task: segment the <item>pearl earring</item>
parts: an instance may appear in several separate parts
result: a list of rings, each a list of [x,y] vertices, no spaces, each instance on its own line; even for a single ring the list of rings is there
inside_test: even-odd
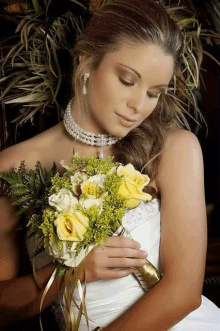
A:
[[[89,76],[88,72],[87,74],[86,72],[83,76],[83,86],[82,91],[83,95],[86,95],[87,93],[86,83]]]

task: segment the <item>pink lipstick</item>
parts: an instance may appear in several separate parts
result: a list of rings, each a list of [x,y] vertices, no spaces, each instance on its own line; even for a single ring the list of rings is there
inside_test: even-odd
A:
[[[117,117],[118,115],[119,121],[123,126],[128,127],[128,128],[133,126],[133,124],[137,121],[132,119],[131,119],[122,115],[116,113]]]

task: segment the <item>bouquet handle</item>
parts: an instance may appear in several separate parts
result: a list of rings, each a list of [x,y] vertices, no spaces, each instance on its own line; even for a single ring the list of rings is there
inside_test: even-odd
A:
[[[138,281],[141,287],[146,291],[150,290],[151,288],[159,282],[162,277],[162,276],[155,266],[149,261],[146,258],[146,263],[143,267],[137,268],[133,271],[133,273],[135,277]],[[133,239],[130,234],[130,233],[127,229],[122,226],[114,233],[114,235],[123,236],[130,239]]]
[[[146,291],[150,290],[151,288],[159,282],[162,277],[162,276],[155,266],[149,261],[146,258],[146,263],[143,267],[137,268],[133,271],[134,276],[136,277],[142,288]]]

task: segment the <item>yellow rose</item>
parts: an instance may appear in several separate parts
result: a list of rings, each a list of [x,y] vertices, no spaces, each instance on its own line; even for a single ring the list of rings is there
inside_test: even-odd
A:
[[[152,197],[151,195],[142,191],[144,187],[148,184],[150,180],[148,176],[147,175],[143,175],[138,171],[134,169],[133,165],[129,163],[125,166],[119,166],[117,170],[117,175],[122,178],[122,182],[120,187],[119,188],[119,194],[120,194],[127,199],[126,203],[126,207],[132,209],[136,207],[140,204],[141,201],[150,201]]]
[[[84,233],[85,233],[89,223],[89,219],[79,211],[74,211],[73,213],[65,211],[62,211],[58,216],[54,223],[57,228],[57,234],[60,240],[75,241],[81,241],[83,238]]]

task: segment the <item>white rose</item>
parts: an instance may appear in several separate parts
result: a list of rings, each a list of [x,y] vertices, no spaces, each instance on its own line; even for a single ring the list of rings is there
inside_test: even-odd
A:
[[[107,177],[103,174],[99,174],[101,175],[96,175],[92,176],[87,180],[82,183],[81,186],[82,193],[84,193],[87,197],[92,199],[97,198],[100,196],[100,188],[103,188],[104,186],[105,177]]]
[[[79,203],[84,209],[88,209],[93,206],[96,206],[100,208],[100,214],[103,209],[103,202],[105,198],[106,197],[108,196],[108,192],[106,192],[102,194],[99,199],[95,199],[94,197],[87,199],[81,199],[80,198]]]
[[[55,243],[50,243],[48,247],[47,248],[48,253],[56,260],[60,263],[70,267],[77,267],[81,262],[89,253],[93,248],[96,245],[91,245],[86,249],[82,249],[78,255],[76,256],[75,250],[77,243],[78,242],[73,242],[71,249],[68,245],[67,247],[66,241],[62,242],[62,250],[57,250],[56,245]]]
[[[103,209],[103,199],[81,199],[79,202],[79,203],[84,209],[88,209],[93,206],[96,206],[100,208],[100,213]]]
[[[59,211],[65,210],[69,210],[73,209],[76,204],[78,204],[78,199],[74,197],[72,193],[67,189],[66,188],[62,188],[58,194],[54,194],[49,197],[49,205],[54,207]]]

